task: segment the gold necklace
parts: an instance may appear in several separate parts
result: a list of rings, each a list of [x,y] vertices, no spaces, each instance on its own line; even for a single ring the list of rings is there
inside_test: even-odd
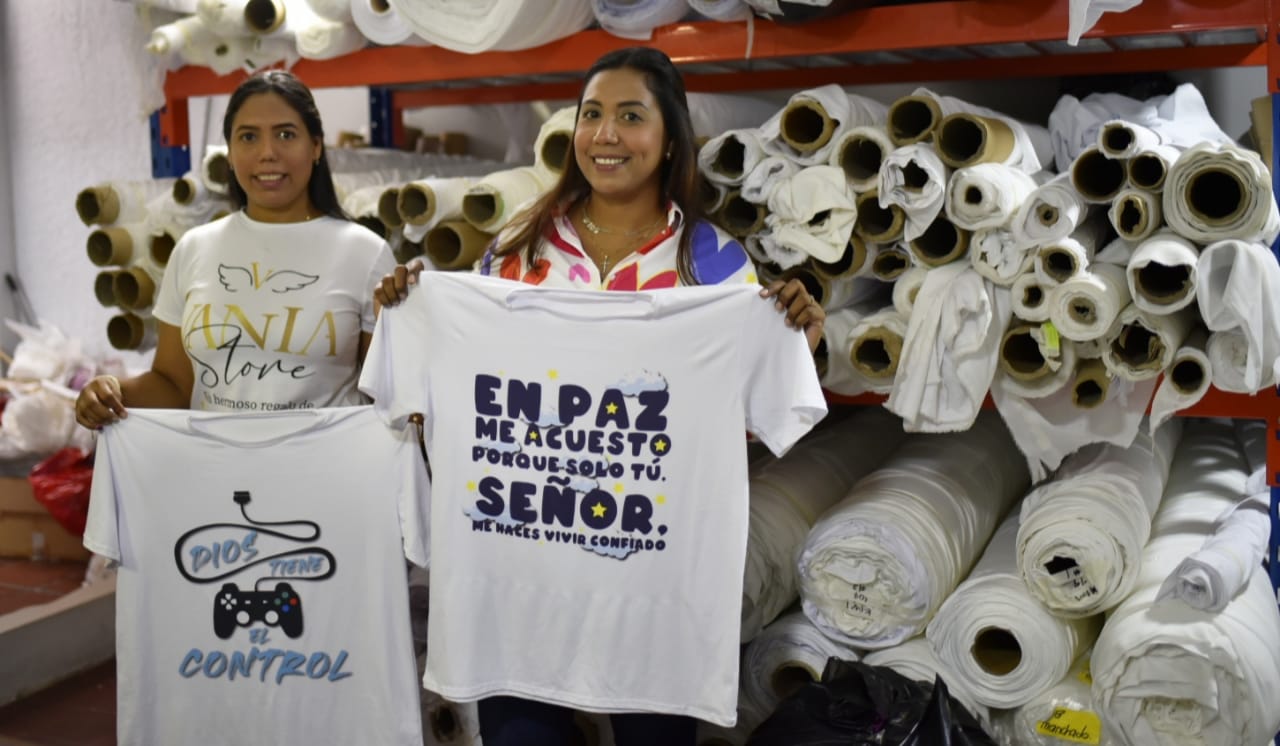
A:
[[[649,235],[660,225],[666,221],[666,215],[661,216],[650,224],[637,229],[626,231],[619,231],[601,226],[594,222],[589,215],[589,206],[590,196],[584,201],[581,213],[583,226],[594,235],[608,234],[632,238],[643,235]]]

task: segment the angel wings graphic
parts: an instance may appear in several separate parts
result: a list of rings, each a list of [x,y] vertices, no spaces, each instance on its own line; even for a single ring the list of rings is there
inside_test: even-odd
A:
[[[270,271],[264,276],[259,275],[256,264],[251,268],[219,264],[218,271],[220,282],[229,292],[235,292],[267,289],[274,293],[284,293],[303,288],[317,281],[319,275],[311,275],[291,270]]]

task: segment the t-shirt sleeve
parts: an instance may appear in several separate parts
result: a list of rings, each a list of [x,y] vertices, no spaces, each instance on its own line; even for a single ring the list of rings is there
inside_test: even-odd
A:
[[[399,431],[388,431],[397,439],[398,455],[405,467],[399,471],[401,479],[398,489],[398,509],[404,553],[407,559],[420,567],[428,568],[430,554],[429,525],[431,486],[424,462],[419,450],[416,427],[409,425]]]
[[[114,475],[111,463],[111,445],[113,437],[113,429],[121,424],[107,426],[99,435],[95,455],[94,469],[91,482],[90,499],[82,544],[92,552],[118,562],[122,561],[118,523],[119,517]]]
[[[743,396],[748,429],[776,455],[780,457],[828,412],[814,362],[804,334],[785,325],[783,316],[768,299],[751,298],[747,322],[743,327],[742,343],[745,376]]]
[[[363,364],[358,384],[359,390],[372,398],[375,410],[383,420],[398,429],[405,426],[408,416],[415,413],[430,415],[424,382],[427,374],[424,350],[429,349],[426,319],[428,290],[421,281],[400,305],[383,309],[374,328],[371,344]]]
[[[184,261],[187,252],[185,238],[178,241],[163,272],[152,311],[153,316],[159,321],[174,326],[181,326],[185,301],[184,295],[181,290]]]
[[[361,331],[366,332],[372,332],[375,326],[376,318],[374,311],[373,290],[383,277],[395,269],[396,263],[389,245],[383,242],[370,268],[364,284],[364,292],[362,296],[361,313]]]

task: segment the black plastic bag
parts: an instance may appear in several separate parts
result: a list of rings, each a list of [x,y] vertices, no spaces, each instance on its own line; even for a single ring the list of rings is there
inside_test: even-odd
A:
[[[891,669],[831,658],[827,663],[820,682],[806,684],[785,700],[750,736],[747,746],[861,746],[865,745],[956,746],[976,746],[994,743],[966,710],[947,695],[946,688],[911,680]]]

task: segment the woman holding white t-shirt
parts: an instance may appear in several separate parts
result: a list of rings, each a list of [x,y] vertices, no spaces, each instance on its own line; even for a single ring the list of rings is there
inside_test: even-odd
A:
[[[754,268],[743,246],[698,214],[696,146],[682,79],[668,57],[656,49],[637,47],[607,53],[589,69],[578,105],[573,153],[557,186],[514,218],[479,263],[479,273],[547,287],[629,291],[660,289],[685,285],[758,282]],[[480,735],[486,746],[531,746],[571,744],[578,738],[571,709],[547,703],[498,695],[479,700]],[[614,713],[611,717],[616,744],[694,744],[697,720],[686,716],[651,713]],[[825,313],[797,280],[773,283],[760,292],[786,314],[787,324],[806,333],[811,351],[821,338]],[[423,266],[417,261],[396,268],[375,290],[376,303],[393,306],[405,298]]]
[[[388,244],[348,218],[340,207],[325,154],[321,119],[309,88],[287,71],[271,70],[249,77],[231,96],[222,125],[232,172],[228,191],[236,210],[229,216],[188,231],[177,244],[168,263],[154,309],[159,340],[150,370],[131,379],[97,376],[80,392],[75,409],[78,423],[95,429],[127,416],[127,407],[195,409],[244,412],[354,405],[367,402],[355,387],[375,318],[369,288],[395,265]]]

